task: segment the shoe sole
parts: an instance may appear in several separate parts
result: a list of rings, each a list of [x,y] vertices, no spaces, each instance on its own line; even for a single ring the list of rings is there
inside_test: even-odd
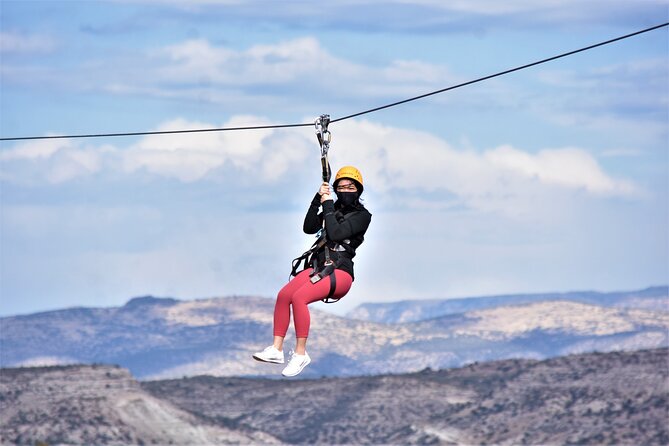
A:
[[[291,377],[296,376],[301,373],[306,366],[310,364],[311,361],[310,358],[306,361],[306,363],[301,366],[296,373],[292,374],[287,374],[282,372],[282,375],[286,377]]]
[[[283,360],[270,360],[264,359],[255,355],[253,355],[253,358],[258,361],[261,362],[269,363],[284,364],[285,361]]]

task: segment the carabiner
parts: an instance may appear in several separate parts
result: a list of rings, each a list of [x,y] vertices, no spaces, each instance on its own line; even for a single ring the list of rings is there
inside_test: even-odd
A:
[[[327,154],[331,140],[331,134],[328,130],[328,126],[330,121],[330,116],[325,114],[318,117],[315,121],[316,134],[321,148],[321,153],[323,157]]]

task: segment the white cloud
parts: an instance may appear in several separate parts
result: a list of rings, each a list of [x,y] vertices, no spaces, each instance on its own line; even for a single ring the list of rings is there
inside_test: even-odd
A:
[[[343,64],[350,66],[346,61],[336,59],[323,50],[315,38],[307,37],[270,45],[256,45],[243,52],[223,47],[214,46],[206,39],[191,40],[167,47],[155,52],[155,56],[166,59],[166,64],[158,70],[168,80],[173,81],[198,80],[221,84],[247,85],[258,83],[278,84],[293,80],[297,77],[323,74],[333,65],[337,66]]]
[[[71,143],[69,140],[55,139],[48,139],[46,140],[37,140],[24,142],[17,145],[10,149],[6,149],[0,152],[0,161],[6,161],[22,159],[27,159],[48,158],[61,148],[69,147]],[[45,135],[49,137],[54,135]]]
[[[584,150],[576,148],[548,149],[542,150],[536,154],[531,154],[521,151],[510,146],[502,146],[484,153],[485,159],[501,170],[507,170],[518,174],[529,179],[535,179],[542,183],[553,184],[576,189],[582,188],[592,193],[614,195],[630,195],[636,192],[635,186],[628,181],[614,179],[604,173],[594,158]]]
[[[449,65],[402,58],[383,63],[357,62],[334,54],[315,37],[303,37],[269,44],[255,45],[242,49],[216,44],[204,38],[189,40],[151,50],[141,47],[132,52],[125,52],[115,60],[87,61],[82,70],[71,70],[68,74],[8,64],[2,67],[5,81],[40,85],[67,82],[58,88],[100,90],[105,93],[183,101],[222,104],[226,110],[252,111],[268,109],[279,110],[286,117],[296,110],[323,109],[326,103],[329,111],[354,111],[400,98],[408,97],[456,84],[472,78],[453,73]],[[473,117],[493,111],[510,115],[528,112],[532,118],[560,128],[574,126],[591,130],[613,132],[619,137],[635,134],[649,146],[666,137],[666,122],[657,118],[669,103],[666,87],[667,59],[650,58],[578,70],[554,70],[528,71],[526,84],[499,79],[480,84],[461,93],[435,96],[422,103],[426,107],[447,103],[458,106],[444,110],[445,115],[476,113],[469,122],[477,122]],[[85,73],[85,78],[78,78],[76,72]],[[108,70],[111,62],[115,69]]]
[[[462,0],[449,1],[437,0],[370,0],[342,1],[325,3],[314,9],[312,2],[304,0],[293,0],[289,2],[265,2],[260,9],[240,0],[195,0],[187,2],[172,0],[114,0],[120,2],[164,4],[189,14],[196,20],[205,15],[222,14],[251,21],[255,24],[271,21],[273,26],[308,28],[319,25],[334,30],[357,28],[370,32],[382,30],[398,32],[433,32],[480,31],[482,27],[535,27],[540,24],[544,27],[571,26],[575,23],[598,24],[608,24],[633,23],[647,25],[651,17],[666,14],[667,0],[638,0],[634,2],[603,0],[544,0],[540,2],[481,0],[472,1]]]
[[[300,91],[304,95],[314,95],[313,91],[319,91],[318,96],[328,95],[331,90],[341,96],[352,97],[363,95],[377,97],[387,95],[394,96],[422,92],[435,85],[443,85],[460,80],[446,67],[414,60],[394,60],[386,66],[374,66],[355,63],[333,55],[313,37],[305,37],[271,44],[255,45],[243,50],[237,50],[213,44],[205,39],[190,40],[149,52],[151,75],[144,78],[151,81],[151,87],[130,86],[117,81],[107,86],[110,92],[141,91],[147,94],[160,95],[183,95],[186,90],[191,97],[202,97],[202,89],[206,88],[212,92],[206,95],[210,100],[229,104],[234,97],[234,90],[253,86],[265,91],[267,86],[281,85],[285,89]],[[216,92],[220,88],[233,89],[233,96]],[[249,93],[260,98],[262,93]]]
[[[0,152],[0,179],[20,184],[40,183],[45,180],[49,183],[54,184],[62,183],[79,177],[92,175],[102,170],[105,158],[114,153],[116,149],[109,145],[96,146],[92,145],[81,147],[74,140],[58,139],[21,142],[12,148]]]
[[[593,130],[614,134],[619,138],[629,138],[633,140],[650,141],[652,145],[667,138],[666,110],[669,105],[669,88],[666,80],[669,75],[669,63],[666,58],[650,58],[580,70],[543,70],[538,73],[537,78],[540,82],[543,93],[526,102],[537,115],[565,127],[583,127]]]
[[[186,183],[202,179],[210,172],[228,163],[238,170],[262,175],[264,181],[272,181],[286,173],[290,166],[290,162],[303,159],[308,149],[305,139],[287,136],[282,132],[270,129],[262,129],[251,131],[209,132],[183,135],[153,135],[145,137],[139,142],[123,152],[123,163],[125,171],[130,172],[143,168],[150,172],[170,177],[175,177]],[[196,128],[214,128],[218,126],[202,122],[191,122],[181,119],[163,123],[157,130],[191,129]],[[271,125],[269,120],[252,116],[236,116],[218,127],[230,127],[254,125]]]
[[[586,10],[592,10],[600,8],[603,13],[612,8],[616,10],[630,6],[624,2],[612,2],[608,0],[543,0],[539,2],[528,2],[524,0],[516,0],[501,2],[494,0],[478,0],[474,2],[466,0],[460,0],[445,2],[438,0],[396,0],[390,3],[408,4],[428,6],[437,9],[487,15],[504,15],[516,13],[527,13],[542,14],[553,13],[556,18],[561,18],[580,16]],[[668,5],[666,0],[640,0],[636,3],[645,6],[653,6],[660,7]],[[558,14],[559,10],[563,12]]]
[[[416,60],[395,59],[383,65],[359,63],[334,55],[314,37],[304,37],[270,44],[256,45],[239,50],[215,44],[205,39],[190,40],[152,51],[146,59],[137,62],[149,75],[138,78],[134,76],[120,76],[103,87],[109,92],[223,104],[229,108],[251,109],[280,107],[288,111],[295,107],[300,110],[327,103],[330,110],[346,106],[346,111],[371,104],[412,96],[459,83],[471,79],[453,73],[447,65]],[[666,137],[666,123],[658,118],[669,103],[666,86],[668,65],[665,59],[651,58],[575,70],[545,69],[528,73],[528,82],[522,85],[499,80],[487,82],[456,96],[442,95],[431,98],[427,105],[449,103],[455,98],[462,113],[496,110],[500,113],[516,114],[526,110],[532,118],[554,125],[617,133],[618,137],[634,134],[651,145]]]
[[[56,42],[51,38],[46,36],[33,34],[34,35],[27,35],[14,32],[0,32],[0,53],[43,53],[53,51],[56,47]]]
[[[639,198],[644,192],[630,180],[616,178],[605,172],[597,160],[584,149],[575,147],[547,148],[531,153],[509,145],[484,150],[458,149],[444,140],[426,132],[380,125],[367,121],[347,120],[332,126],[333,138],[330,157],[334,169],[345,164],[354,164],[362,170],[367,188],[385,203],[421,209],[442,209],[457,206],[522,218],[546,207],[558,212],[569,203],[571,194],[592,196]],[[269,198],[272,193],[265,187],[286,180],[286,176],[300,177],[310,165],[317,170],[317,144],[311,132],[294,129],[264,129],[255,131],[236,131],[146,136],[128,147],[92,146],[82,148],[71,143],[59,142],[23,143],[3,154],[2,177],[7,181],[25,182],[26,178],[55,184],[105,171],[124,174],[148,173],[189,183],[207,181],[236,173],[255,180],[244,185],[244,192]],[[210,123],[176,119],[160,125],[156,130],[168,130],[218,127]],[[238,116],[220,125],[226,127],[255,124],[272,124],[268,119],[251,116]]]
[[[669,104],[669,99],[666,94],[668,90],[666,80],[669,69],[669,61],[665,58],[641,58],[621,63],[602,65],[586,69],[573,70],[561,69],[544,69],[537,74],[537,78],[541,81],[544,87],[557,87],[565,91],[575,91],[579,95],[584,91],[597,98],[607,91],[615,90],[616,95],[610,95],[611,100],[622,100],[631,101],[635,104],[644,106],[661,104],[665,105]]]
[[[412,200],[413,204],[420,203],[422,197],[429,199],[436,194],[438,202],[453,205],[453,195],[456,203],[477,209],[521,214],[554,202],[560,192],[581,192],[589,195],[635,197],[640,191],[631,181],[610,177],[586,150],[575,148],[544,149],[536,153],[526,152],[510,146],[502,146],[485,151],[458,150],[445,141],[428,133],[379,125],[364,121],[349,121],[332,130],[335,135],[332,146],[333,155],[344,162],[364,166],[363,175],[377,192],[390,195],[399,190],[412,190],[417,192]]]
[[[65,151],[56,152],[53,157],[53,165],[48,175],[48,180],[52,183],[61,183],[79,177],[94,174],[101,169],[102,157],[104,154],[104,148],[80,149],[72,149]]]
[[[396,0],[389,3],[403,4],[420,5],[442,10],[446,10],[479,14],[493,15],[504,14],[523,11],[533,11],[550,6],[552,4],[560,3],[560,0],[545,0],[539,5],[522,0],[500,2],[493,0],[478,0],[475,2],[465,0],[461,0],[445,2],[437,0]],[[568,0],[561,4],[569,3]],[[578,3],[576,0],[572,3]]]
[[[187,2],[184,2],[180,0],[109,0],[116,3],[130,3],[135,4],[139,3],[154,4],[165,4],[172,5],[180,9],[187,10],[191,10],[198,6],[212,6],[217,5],[222,6],[243,5],[247,2],[244,0],[191,0]]]

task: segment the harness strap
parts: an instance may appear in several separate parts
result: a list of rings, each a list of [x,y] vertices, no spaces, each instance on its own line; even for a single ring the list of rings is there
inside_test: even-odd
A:
[[[317,254],[318,250],[325,246],[327,242],[324,231],[318,235],[319,237],[310,248],[310,249],[306,251],[300,256],[294,259],[293,258],[291,272],[289,278],[297,275],[299,269],[300,272],[300,265],[303,261],[305,266],[301,269],[305,269],[309,266],[310,262],[315,272],[317,269]]]
[[[336,275],[334,271],[330,274],[330,288],[328,296],[321,300],[325,303],[332,303],[337,302],[340,298],[334,299],[333,300],[333,296],[335,292],[336,288]]]
[[[324,248],[325,264],[326,266],[331,264],[333,263],[331,259],[330,253],[330,249],[326,244]]]
[[[324,278],[329,276],[330,284],[330,288],[328,294],[325,298],[321,299],[324,303],[332,303],[337,302],[340,298],[332,299],[336,289],[336,276],[335,272],[336,268],[338,262],[332,262],[319,271],[315,269],[311,274],[310,282],[315,284]]]
[[[300,256],[294,259],[293,258],[291,272],[289,278],[297,275],[298,271],[300,269],[300,265],[304,260],[304,267],[301,269],[306,269],[308,265],[308,259],[311,254],[311,251],[307,251]]]

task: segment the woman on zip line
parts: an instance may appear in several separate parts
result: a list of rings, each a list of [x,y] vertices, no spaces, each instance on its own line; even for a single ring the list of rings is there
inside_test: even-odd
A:
[[[332,198],[329,184],[324,181],[313,199],[306,214],[303,227],[304,233],[315,234],[321,231],[320,237],[311,249],[293,261],[292,279],[278,293],[274,311],[274,341],[272,345],[253,355],[257,361],[284,364],[283,342],[289,326],[291,306],[296,336],[296,347],[282,373],[286,377],[298,375],[311,361],[306,349],[306,345],[310,324],[308,304],[319,301],[330,302],[337,301],[347,294],[351,287],[354,277],[352,260],[358,247],[364,240],[364,235],[371,221],[371,214],[359,200],[363,190],[363,179],[359,170],[351,166],[345,166],[338,171],[333,184],[337,198],[336,203]],[[302,260],[305,264],[305,269],[297,272]]]

